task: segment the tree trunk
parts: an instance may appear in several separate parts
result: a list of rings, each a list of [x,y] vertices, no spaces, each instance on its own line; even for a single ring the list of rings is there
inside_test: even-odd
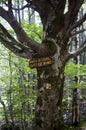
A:
[[[38,84],[39,88],[37,101],[36,110],[36,120],[37,130],[62,130],[63,124],[63,122],[61,112],[61,106],[63,90],[63,74],[55,75],[57,73],[51,68],[53,67],[47,67],[44,69],[38,69],[38,74],[39,80]]]
[[[79,97],[78,89],[76,88],[74,89],[73,90],[73,96],[72,109],[72,122],[75,127],[79,125],[80,121],[80,117],[79,108],[79,99],[78,101]],[[79,77],[75,76],[75,81],[76,85],[78,82],[78,78]]]
[[[64,67],[65,65],[63,59],[64,59],[63,54],[61,51],[60,47],[58,45],[57,50],[57,51],[53,57],[54,61],[54,64],[48,66],[42,67],[37,69],[38,79],[38,88],[37,99],[35,115],[35,123],[34,129],[39,130],[62,130],[64,129],[64,125],[62,116],[61,112],[62,108],[61,109],[62,101],[63,92],[64,80]]]
[[[78,101],[79,97],[78,89],[76,88],[74,89],[73,90],[73,95],[72,108],[72,122],[75,127],[79,125],[80,121],[80,117],[79,108],[79,99]],[[77,50],[79,48],[78,39],[75,35],[75,40],[74,38],[75,44],[75,50]],[[80,83],[79,82],[79,76],[75,76],[74,79],[76,84]],[[78,57],[74,58],[74,60],[75,64],[79,64],[79,62],[80,62]],[[75,31],[76,33],[76,30]]]
[[[78,94],[78,92],[77,88],[73,90],[73,110],[71,111],[73,111],[72,115],[73,113],[72,118],[72,122],[75,127],[79,125],[80,121],[79,108]]]

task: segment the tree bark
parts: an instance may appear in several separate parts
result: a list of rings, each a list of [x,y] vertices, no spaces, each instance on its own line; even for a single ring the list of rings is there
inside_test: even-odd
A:
[[[37,68],[38,85],[38,89],[37,98],[35,115],[34,128],[32,129],[43,130],[64,130],[64,125],[61,110],[63,109],[61,108],[62,102],[63,93],[64,79],[64,69],[65,65],[64,60],[63,60],[65,56],[64,53],[65,51],[62,53],[59,45],[56,45],[56,52],[52,57],[54,61],[55,62],[51,65],[39,68]],[[52,50],[53,50],[54,45],[53,43]]]
[[[72,108],[73,106],[72,115],[72,122],[75,127],[79,125],[80,121],[79,108],[78,94],[78,92],[77,88],[73,90],[73,103]]]
[[[38,86],[37,100],[36,104],[35,113],[34,126],[33,130],[35,129],[40,130],[64,130],[64,125],[61,110],[63,109],[61,108],[62,102],[63,93],[64,81],[64,72],[66,55],[68,54],[68,45],[67,47],[68,38],[64,40],[64,24],[63,26],[64,21],[61,19],[65,19],[62,16],[62,14],[58,21],[57,17],[55,17],[55,13],[53,12],[52,11],[53,17],[53,19],[51,13],[49,17],[51,20],[48,19],[46,23],[46,21],[44,18],[42,19],[44,27],[45,34],[42,44],[46,50],[44,57],[48,56],[53,59],[54,63],[52,65],[44,66],[46,67],[37,68]],[[48,9],[51,10],[51,8]],[[59,25],[58,27],[56,26]]]

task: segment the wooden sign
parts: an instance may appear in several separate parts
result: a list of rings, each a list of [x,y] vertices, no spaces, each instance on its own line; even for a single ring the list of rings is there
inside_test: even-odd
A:
[[[29,61],[29,67],[31,68],[35,68],[42,67],[50,65],[54,63],[54,60],[50,57],[44,57],[46,58],[33,59]]]

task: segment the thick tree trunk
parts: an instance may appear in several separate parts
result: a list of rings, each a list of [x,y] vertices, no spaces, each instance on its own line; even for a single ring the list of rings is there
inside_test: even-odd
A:
[[[38,72],[39,82],[38,84],[39,88],[37,101],[36,110],[36,122],[37,130],[62,130],[63,124],[63,122],[61,112],[61,106],[63,90],[63,73],[56,76],[55,74],[58,72],[53,72],[55,71],[51,68],[53,67],[47,67],[44,69],[39,69]]]
[[[34,129],[39,130],[63,130],[64,128],[64,126],[61,112],[62,108],[61,108],[63,92],[64,80],[64,66],[63,59],[64,59],[62,54],[60,50],[60,48],[58,45],[57,50],[57,51],[53,57],[54,61],[54,64],[52,65],[47,66],[40,68],[37,69],[38,77],[38,90],[37,99],[35,115],[35,125]]]

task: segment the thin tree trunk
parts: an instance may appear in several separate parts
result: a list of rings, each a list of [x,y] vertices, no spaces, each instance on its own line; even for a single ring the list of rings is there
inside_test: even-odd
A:
[[[4,110],[5,120],[7,125],[9,121],[8,122],[8,117],[6,107],[4,103],[1,99],[1,96],[0,98],[0,102],[2,105]]]
[[[12,128],[14,123],[13,118],[14,118],[13,115],[13,104],[12,99],[13,101],[12,96],[12,91],[11,93],[12,85],[12,66],[11,59],[12,57],[9,51],[9,64],[10,76],[10,82],[9,95],[8,94],[9,98],[9,108],[10,116],[12,123]]]
[[[10,126],[8,116],[6,108],[4,101],[3,102],[0,96],[0,102],[3,107],[5,120],[6,126],[9,130]]]
[[[73,116],[72,121],[74,126],[77,126],[79,124],[80,120],[79,108],[78,95],[78,89],[77,88],[73,90],[73,111],[72,115],[73,113],[72,118]],[[78,79],[76,76],[75,78],[76,82],[75,80],[76,84]]]
[[[73,107],[72,112],[72,122],[74,126],[77,126],[79,124],[80,120],[79,106],[79,99],[78,101],[79,97],[78,90],[76,87],[74,90],[73,88],[73,98],[72,109]],[[79,47],[79,45],[77,37],[75,37],[75,49],[76,51]],[[79,57],[76,57],[74,60],[75,64],[79,64]],[[79,77],[77,76],[74,77],[75,81],[76,86],[78,83]],[[78,72],[77,71],[77,73],[78,73]]]

